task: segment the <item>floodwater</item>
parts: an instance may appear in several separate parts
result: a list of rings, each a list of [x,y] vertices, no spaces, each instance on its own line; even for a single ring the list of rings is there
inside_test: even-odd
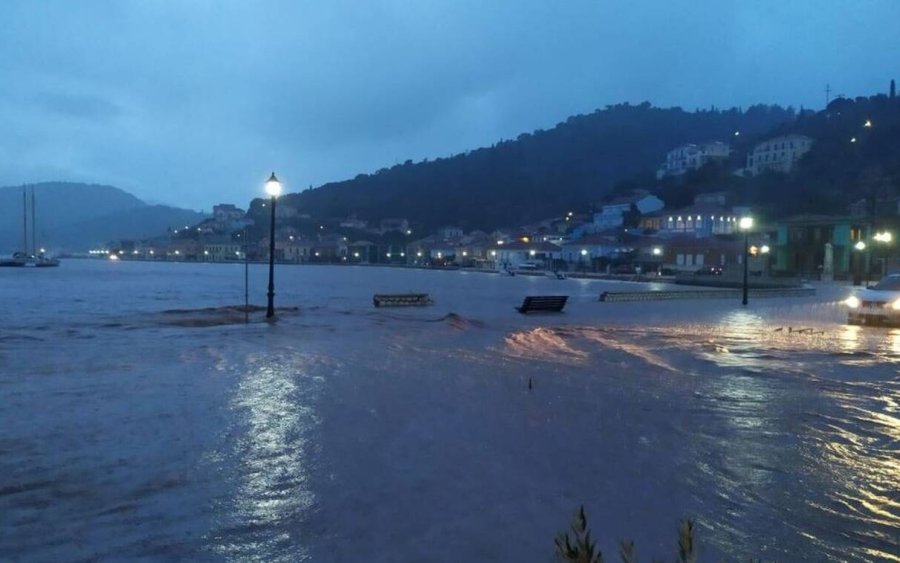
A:
[[[675,557],[679,519],[696,518],[701,560],[900,561],[900,330],[846,326],[839,302],[849,289],[823,285],[813,298],[753,300],[747,308],[723,300],[600,304],[599,292],[647,288],[635,284],[361,267],[277,267],[276,302],[285,307],[275,324],[260,322],[257,311],[246,326],[232,308],[244,302],[243,265],[127,263],[69,260],[57,269],[0,269],[0,560],[441,561],[553,561],[553,539],[583,503],[599,547],[613,559],[620,539],[634,539],[642,559]],[[566,314],[524,317],[513,310],[527,294],[570,294]],[[373,292],[428,291],[437,303],[425,309],[373,309]],[[265,304],[265,267],[250,267],[251,302]]]

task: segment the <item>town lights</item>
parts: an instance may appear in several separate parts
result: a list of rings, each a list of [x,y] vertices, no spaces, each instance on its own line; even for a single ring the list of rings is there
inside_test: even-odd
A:
[[[866,247],[866,245],[864,241],[858,241],[854,246],[855,249],[859,251],[864,251]]]
[[[655,256],[661,256],[662,254],[662,249],[659,247],[653,247],[652,250],[652,255]]]
[[[749,232],[753,227],[754,222],[752,217],[746,216],[740,218],[738,223],[740,230],[744,231],[743,273],[742,296],[742,305],[746,306],[748,303],[748,289],[749,245]]]
[[[588,254],[588,250],[586,249],[581,249],[580,253],[582,257],[586,256]]]
[[[275,316],[274,305],[274,265],[275,243],[275,235],[276,199],[282,192],[282,186],[273,171],[265,185],[265,190],[271,199],[271,215],[270,226],[269,249],[269,269],[267,299],[268,297],[266,318],[271,318]]]

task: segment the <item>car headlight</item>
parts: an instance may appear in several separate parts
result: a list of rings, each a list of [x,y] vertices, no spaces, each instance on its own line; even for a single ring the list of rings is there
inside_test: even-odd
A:
[[[858,308],[860,305],[860,300],[855,296],[850,296],[843,302],[850,308]],[[899,300],[894,304],[900,302]]]
[[[896,299],[898,300],[893,301],[890,305],[893,310],[900,310],[900,299]]]

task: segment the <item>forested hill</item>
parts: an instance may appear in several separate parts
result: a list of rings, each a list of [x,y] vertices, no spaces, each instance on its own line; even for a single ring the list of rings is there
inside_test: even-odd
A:
[[[886,206],[900,193],[900,97],[880,94],[871,97],[843,98],[832,101],[825,110],[817,112],[806,111],[767,132],[765,138],[786,134],[803,134],[815,139],[812,148],[789,174],[765,174],[754,177],[739,177],[732,172],[741,166],[746,153],[761,138],[749,139],[735,146],[735,157],[729,165],[720,167],[711,166],[688,174],[678,181],[668,179],[656,184],[640,184],[653,190],[672,208],[689,204],[697,192],[724,191],[731,193],[731,202],[752,205],[764,218],[775,219],[794,214],[806,213],[847,214],[850,203],[866,198],[870,208],[867,213],[873,217],[888,213]],[[630,189],[640,182],[629,182],[616,186],[620,192]]]
[[[574,209],[583,209],[604,196],[620,180],[637,176],[653,181],[653,173],[668,150],[685,143],[718,140],[730,142],[738,130],[744,138],[757,136],[795,119],[795,111],[777,106],[753,106],[744,111],[738,109],[686,111],[679,108],[658,109],[647,103],[614,105],[587,115],[574,116],[548,130],[542,130],[448,158],[407,163],[284,197],[284,202],[318,219],[339,218],[353,214],[368,221],[400,216],[429,231],[443,224],[455,224],[471,230],[520,225]],[[251,208],[255,214],[260,212],[258,199]]]

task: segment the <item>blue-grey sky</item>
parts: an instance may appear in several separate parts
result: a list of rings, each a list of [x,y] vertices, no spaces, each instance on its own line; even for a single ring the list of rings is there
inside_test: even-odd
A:
[[[826,82],[838,93],[854,96],[886,91],[890,78],[900,79],[900,0],[564,0],[79,0],[3,0],[0,4],[0,186],[62,179],[117,185],[149,201],[207,210],[217,201],[244,204],[260,194],[267,174],[274,169],[291,192],[405,161],[445,156],[553,125],[570,115],[624,101],[695,107],[746,105],[759,102],[822,108]]]

